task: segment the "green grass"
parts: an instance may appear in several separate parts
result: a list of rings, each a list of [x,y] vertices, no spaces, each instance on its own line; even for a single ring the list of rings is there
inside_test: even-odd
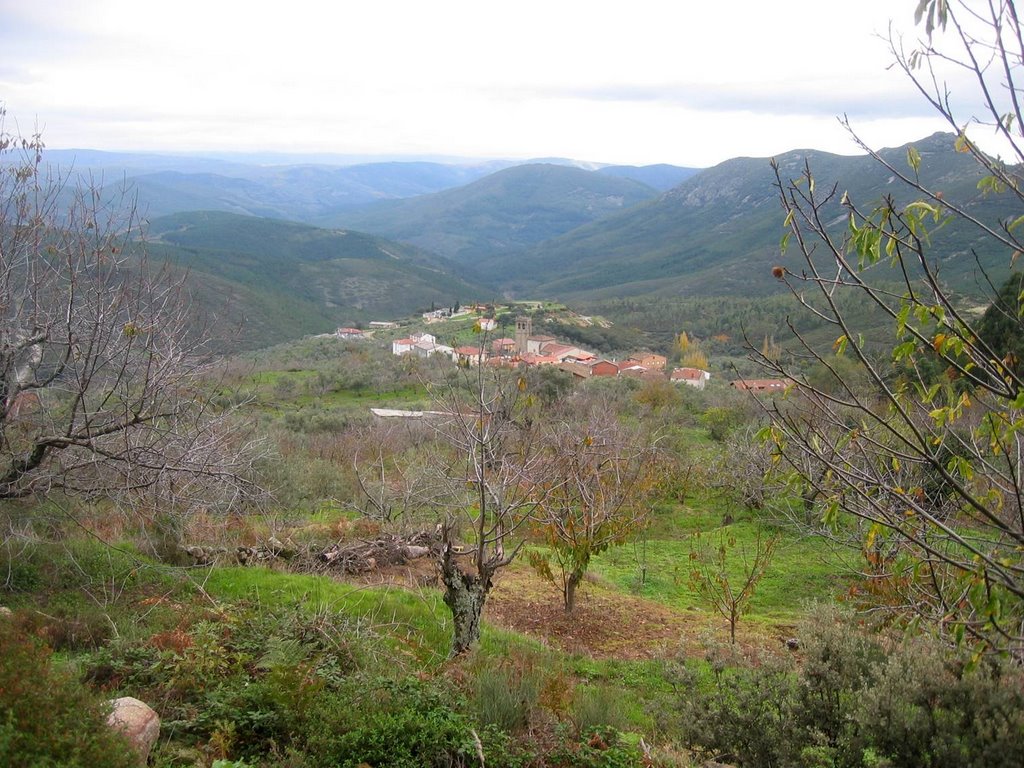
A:
[[[299,605],[307,610],[336,612],[356,620],[367,629],[387,639],[391,650],[427,668],[435,668],[447,659],[451,645],[451,617],[438,589],[425,588],[414,591],[390,586],[371,586],[342,582],[323,576],[289,573],[263,568],[223,567],[211,570],[204,588],[217,599],[230,602],[247,601],[270,608]],[[540,648],[539,644],[518,634],[498,629],[484,624],[480,646],[483,653],[497,657],[505,655],[515,648]]]
[[[329,392],[322,395],[306,394],[295,397],[291,402],[299,407],[314,406],[326,407],[357,406],[361,408],[399,406],[424,405],[430,403],[430,397],[425,388],[418,386],[408,386],[400,389],[378,392],[371,390],[341,390]]]
[[[832,599],[843,583],[842,569],[837,557],[822,539],[796,536],[784,530],[761,527],[749,513],[739,513],[714,497],[695,500],[694,506],[677,506],[656,514],[647,538],[609,551],[594,559],[590,570],[622,591],[629,591],[680,610],[707,610],[705,605],[690,585],[692,537],[698,531],[717,545],[719,533],[735,539],[728,561],[729,579],[741,580],[745,553],[754,553],[759,527],[763,536],[777,534],[780,539],[767,572],[759,583],[751,603],[751,617],[770,622],[789,622],[801,616],[808,601]],[[735,515],[735,523],[722,527],[723,514],[728,511]],[[646,561],[646,579],[640,584],[641,561]]]
[[[174,607],[174,602],[191,603],[194,597],[192,587],[184,571],[156,563],[129,544],[106,545],[97,540],[71,534],[66,540],[51,542],[34,542],[0,549],[0,603],[22,614],[18,622],[43,638],[55,650],[71,655],[102,645],[114,638],[134,638],[173,628],[182,617]]]

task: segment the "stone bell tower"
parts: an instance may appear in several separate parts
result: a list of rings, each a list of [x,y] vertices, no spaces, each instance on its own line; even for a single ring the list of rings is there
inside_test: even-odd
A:
[[[516,353],[521,355],[527,352],[527,340],[532,334],[532,319],[528,316],[519,316],[516,318],[515,343]]]

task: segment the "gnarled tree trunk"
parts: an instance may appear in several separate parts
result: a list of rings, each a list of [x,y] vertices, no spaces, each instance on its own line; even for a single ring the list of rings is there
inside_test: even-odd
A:
[[[486,599],[492,585],[493,570],[485,565],[480,574],[467,573],[459,565],[456,555],[450,542],[446,541],[442,545],[439,564],[442,582],[445,588],[443,599],[451,611],[453,623],[453,641],[451,654],[453,658],[465,652],[478,642],[480,635],[480,622]]]

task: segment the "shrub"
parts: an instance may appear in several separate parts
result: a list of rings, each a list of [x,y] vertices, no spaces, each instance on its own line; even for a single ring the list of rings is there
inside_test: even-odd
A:
[[[510,733],[526,728],[530,724],[532,713],[537,709],[542,683],[542,676],[534,669],[511,668],[503,665],[481,669],[476,675],[474,695],[474,703],[478,722],[483,725],[490,725]]]
[[[701,419],[711,438],[718,442],[724,442],[729,435],[744,422],[746,415],[742,410],[735,408],[716,406],[707,409]]]
[[[411,679],[395,682],[386,680],[362,681],[357,689],[350,687],[351,696],[335,696],[323,701],[310,728],[307,754],[315,756],[315,764],[327,768],[354,768],[362,763],[400,768],[421,768],[425,766],[454,766],[478,763],[472,727],[468,719],[452,706],[459,701],[455,693]]]
[[[855,728],[850,748],[861,751],[870,750],[889,759],[893,766],[914,766],[998,768],[1024,765],[1024,680],[1018,670],[994,659],[968,672],[959,660],[932,644],[918,640],[905,645],[891,655],[875,670],[874,684],[862,692],[850,713]]]
[[[627,729],[630,724],[624,708],[622,691],[609,685],[581,685],[576,688],[572,708],[572,719],[580,735],[596,730],[609,728],[623,730]]]
[[[734,668],[721,671],[713,685],[702,685],[691,672],[691,688],[681,704],[684,740],[745,766],[775,765],[832,768],[919,768],[997,768],[1024,765],[1024,676],[1019,669],[992,659],[973,669],[953,652],[924,637],[886,647],[879,638],[867,636],[848,619],[825,610],[819,620],[804,631],[805,662],[798,668],[786,663],[769,663],[755,669]]]
[[[613,728],[605,727],[590,730],[582,734],[579,741],[567,743],[553,750],[546,758],[544,764],[553,768],[629,768],[650,764],[637,744],[628,734],[624,734]]]
[[[690,694],[682,701],[682,737],[686,744],[711,750],[726,760],[746,766],[774,766],[795,764],[794,751],[799,749],[799,739],[794,731],[797,702],[796,681],[787,667],[776,664],[767,664],[757,669],[733,668],[717,673],[713,689],[703,689],[693,672],[683,678]]]
[[[326,613],[308,614],[295,609],[255,610],[242,607],[219,615],[216,620],[199,621],[184,630],[153,635],[146,642],[116,641],[85,659],[85,670],[89,680],[111,689],[126,688],[164,702],[162,715],[169,731],[206,743],[206,752],[213,757],[263,757],[276,749],[302,748],[313,711],[347,684],[347,679],[359,665],[359,642],[345,619]]]
[[[67,671],[54,663],[49,650],[36,639],[20,634],[6,621],[0,625],[0,765],[16,768],[31,766],[62,766],[68,768],[92,768],[99,766],[114,768],[135,766],[137,758],[122,738],[106,725],[105,705]]]

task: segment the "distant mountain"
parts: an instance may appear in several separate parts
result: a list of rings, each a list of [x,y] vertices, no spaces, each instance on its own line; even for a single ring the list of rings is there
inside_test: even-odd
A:
[[[327,217],[349,208],[377,201],[421,195],[469,183],[488,171],[484,167],[452,166],[429,163],[377,163],[338,168],[322,166],[290,166],[234,170],[231,174],[166,170],[132,176],[128,180],[138,198],[140,210],[152,217],[193,210],[217,210],[247,215],[275,217],[308,222]]]
[[[701,172],[653,201],[581,227],[520,254],[482,259],[477,268],[507,278],[504,287],[515,292],[579,300],[639,296],[765,295],[779,289],[769,270],[780,260],[779,247],[783,224],[774,177],[767,158],[737,158]],[[797,178],[807,162],[816,176],[818,194],[835,184],[869,210],[887,193],[909,202],[909,192],[869,156],[850,157],[809,150],[797,150],[777,157],[785,178]],[[913,144],[921,154],[922,181],[944,191],[948,199],[961,201],[989,222],[1004,214],[1000,198],[983,198],[977,188],[979,169],[971,157],[954,152],[952,134],[938,134]],[[971,248],[985,248],[986,240],[962,225],[941,229],[933,235],[934,253],[944,253],[943,274],[952,281],[967,282],[976,267]],[[907,147],[882,151],[895,167],[907,168]],[[829,212],[837,229],[846,226],[838,193]],[[979,258],[992,264],[1004,255],[978,251]]]
[[[239,324],[241,331],[238,344],[245,347],[262,346],[311,333],[330,331],[342,324],[405,316],[432,303],[442,306],[493,295],[493,291],[463,276],[461,269],[449,261],[413,247],[354,231],[322,229],[298,223],[219,212],[192,212],[154,219],[149,226],[149,251],[153,261],[165,260],[190,272],[190,281],[201,303],[218,311],[228,325]]]
[[[386,202],[325,218],[320,222],[346,226],[414,244],[464,263],[525,248],[655,197],[657,190],[633,180],[562,165],[537,164],[512,167],[492,174],[465,186],[415,198]]]
[[[116,152],[87,149],[48,149],[44,151],[43,163],[66,172],[103,175],[109,183],[120,178],[164,171],[173,171],[181,173],[213,173],[244,177],[259,167],[250,164],[188,154],[166,154],[135,152]]]
[[[661,192],[666,191],[676,186],[685,180],[699,173],[701,169],[675,166],[666,164],[658,164],[643,166],[605,166],[598,169],[600,173],[631,179],[651,187]]]

